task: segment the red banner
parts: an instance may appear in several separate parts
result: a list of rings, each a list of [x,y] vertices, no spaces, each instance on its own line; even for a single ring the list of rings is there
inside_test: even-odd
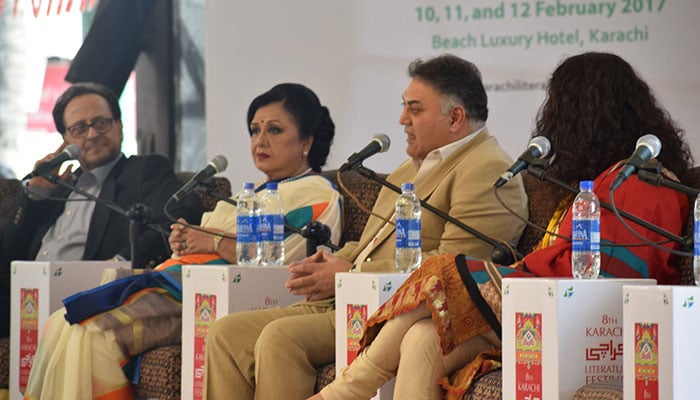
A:
[[[515,316],[516,343],[515,344],[515,365],[516,400],[529,400],[542,399],[542,315],[539,313],[525,313],[517,312]]]
[[[63,12],[68,13],[75,9],[74,5],[74,0],[32,0],[31,3],[32,11],[35,18],[38,18],[45,6],[45,16],[51,16],[52,11],[55,15],[59,15]],[[81,0],[79,7],[80,12],[91,11],[97,4],[99,0]],[[17,15],[19,6],[26,7],[28,3],[27,1],[14,0],[13,9],[13,16]],[[2,15],[5,1],[4,0],[0,0],[0,15]]]
[[[38,296],[39,292],[37,288],[20,288],[20,330],[19,375],[19,388],[20,392],[24,392],[28,381],[29,375],[37,348],[38,342]]]
[[[27,114],[27,130],[36,131],[57,132],[53,121],[52,111],[55,103],[58,98],[71,84],[64,80],[70,65],[66,60],[62,62],[49,62],[46,67],[40,102],[38,110]]]
[[[357,355],[360,349],[360,341],[368,318],[367,305],[347,304],[346,315],[346,319],[347,323],[346,327],[347,331],[347,365],[350,365]]]
[[[194,350],[193,369],[194,373],[193,386],[193,399],[198,400],[203,399],[204,374],[205,368],[205,350],[207,333],[216,319],[216,307],[217,299],[216,295],[197,293],[195,295],[194,342]]]
[[[635,344],[634,348],[635,374],[635,394],[634,399],[639,400],[659,400],[658,381],[659,370],[658,355],[658,323],[635,323]]]

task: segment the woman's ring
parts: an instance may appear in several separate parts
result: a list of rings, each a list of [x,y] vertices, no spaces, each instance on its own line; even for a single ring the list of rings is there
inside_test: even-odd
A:
[[[181,250],[183,250],[187,248],[186,241],[182,240],[181,242],[180,240],[180,244]]]

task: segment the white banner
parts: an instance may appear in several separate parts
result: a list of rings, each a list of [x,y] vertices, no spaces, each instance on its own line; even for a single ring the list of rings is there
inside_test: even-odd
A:
[[[257,0],[253,1],[206,1],[207,155],[224,154],[233,164],[226,173],[236,191],[243,181],[261,178],[250,158],[245,116],[249,103],[254,97],[278,83],[288,81],[304,83],[313,89],[329,108],[336,125],[336,137],[326,169],[337,168],[353,153],[369,142],[375,133],[387,133],[393,141],[390,151],[367,160],[365,165],[380,172],[389,172],[405,158],[405,135],[398,121],[401,110],[401,95],[408,81],[406,67],[412,59],[450,52],[472,61],[481,69],[489,100],[488,127],[510,154],[516,156],[526,147],[536,114],[544,99],[546,81],[558,63],[568,56],[591,50],[614,52],[629,61],[650,85],[660,101],[686,133],[694,153],[700,157],[700,139],[693,131],[700,123],[700,5],[698,0],[611,0],[607,1],[545,0],[500,1],[488,0]]]

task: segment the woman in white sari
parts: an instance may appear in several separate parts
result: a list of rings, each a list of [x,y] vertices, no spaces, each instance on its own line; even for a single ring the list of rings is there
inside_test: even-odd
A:
[[[180,343],[181,309],[181,292],[177,277],[170,274],[184,264],[236,263],[236,208],[220,200],[214,211],[203,216],[201,227],[210,233],[195,229],[182,220],[172,225],[169,241],[173,257],[142,278],[128,277],[70,297],[64,301],[67,307],[53,314],[44,328],[25,393],[25,399],[134,399],[131,379],[138,354],[155,347]],[[318,174],[325,163],[334,134],[334,125],[327,108],[321,104],[314,92],[300,84],[285,83],[276,86],[254,99],[249,108],[247,117],[252,158],[257,168],[267,176],[255,189],[260,197],[269,181],[276,181],[285,206],[285,223],[300,229],[314,220],[330,227],[331,243],[338,244],[341,230],[341,198],[331,183]],[[303,258],[306,254],[306,239],[297,234],[285,234],[285,263]]]

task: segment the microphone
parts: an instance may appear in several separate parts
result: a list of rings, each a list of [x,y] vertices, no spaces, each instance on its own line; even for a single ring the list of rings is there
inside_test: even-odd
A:
[[[222,155],[217,155],[201,170],[194,175],[185,185],[170,197],[175,200],[176,203],[193,190],[199,185],[217,173],[224,171],[228,165],[227,159]]]
[[[616,190],[619,186],[642,166],[649,159],[657,157],[661,149],[661,142],[655,135],[649,134],[641,137],[637,140],[635,151],[629,159],[625,160],[624,165],[610,186],[610,190],[612,191]]]
[[[526,150],[521,154],[513,165],[504,173],[497,180],[494,185],[495,188],[499,188],[511,180],[516,175],[536,159],[545,157],[549,154],[551,147],[550,141],[546,137],[540,136],[536,136],[531,139]]]
[[[346,162],[340,167],[340,171],[344,171],[356,168],[359,165],[366,159],[377,153],[382,153],[387,151],[390,146],[390,138],[385,134],[375,134],[371,142],[360,151],[351,155]]]
[[[38,165],[36,169],[22,179],[23,181],[38,176],[42,175],[61,165],[65,161],[77,159],[80,155],[80,148],[74,144],[70,144],[63,149],[63,151],[51,159]]]

